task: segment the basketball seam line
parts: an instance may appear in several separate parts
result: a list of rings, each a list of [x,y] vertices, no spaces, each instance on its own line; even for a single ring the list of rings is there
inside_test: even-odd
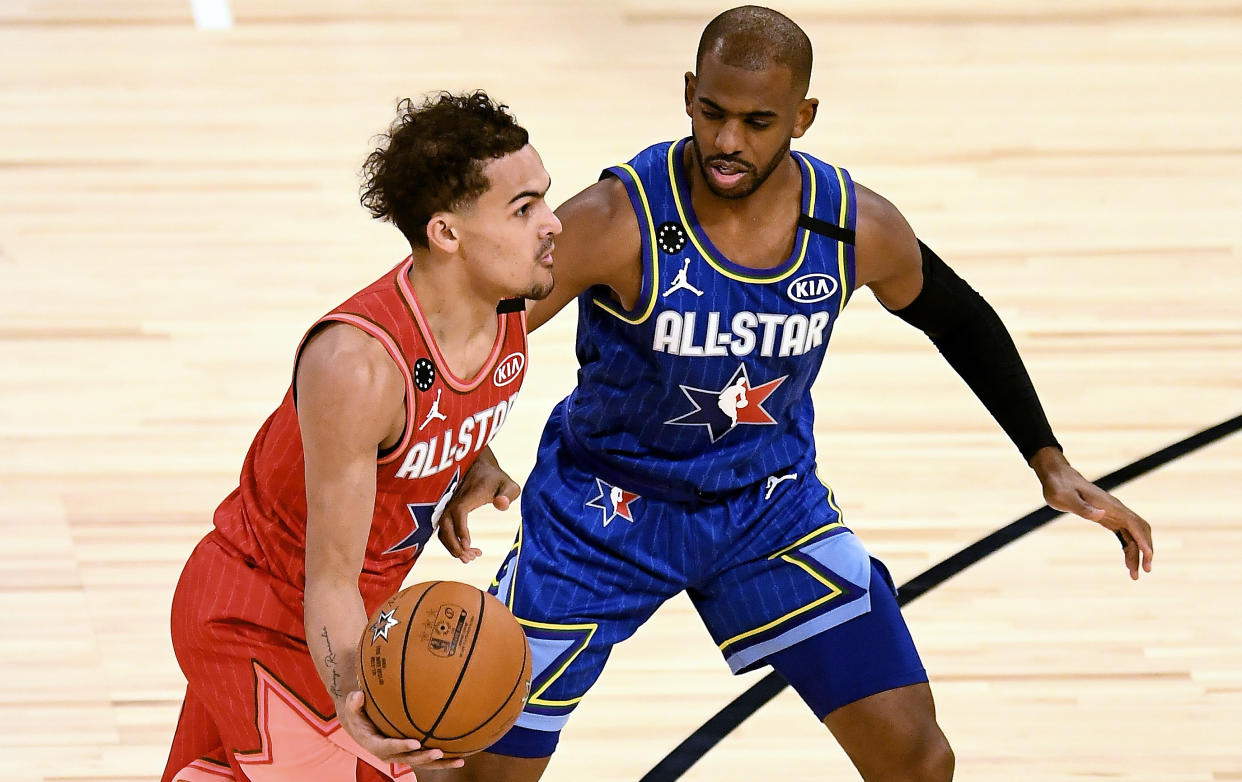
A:
[[[424,590],[409,613],[406,631],[402,646],[400,684],[402,706],[408,721],[416,730],[424,734],[421,739],[415,739],[422,743],[430,736],[430,730],[424,730],[418,726],[409,710],[406,683],[406,655],[409,648],[409,637],[414,624],[413,620],[422,602],[431,591],[443,581],[434,581],[431,586]]]
[[[446,714],[464,678],[474,652],[481,630],[483,620],[484,594],[480,591],[479,611],[473,638],[471,640],[470,648],[463,662],[458,674],[457,680],[445,701],[444,706],[439,715],[427,731],[426,738],[444,738],[435,736],[434,732]]]
[[[402,735],[401,731],[387,716],[381,708],[370,687],[363,664],[362,650],[360,647],[359,652],[359,678],[360,684],[374,706],[376,714],[382,718],[392,729],[395,734]],[[374,648],[373,641],[371,647]],[[366,630],[364,630],[364,639]]]
[[[458,740],[471,735],[486,725],[498,715],[509,703],[514,693],[522,683],[524,677],[522,675],[526,669],[526,663],[529,656],[529,645],[524,643],[524,655],[522,663],[519,669],[519,674],[510,692],[498,708],[475,728],[468,732],[457,736],[435,736],[440,740]]]

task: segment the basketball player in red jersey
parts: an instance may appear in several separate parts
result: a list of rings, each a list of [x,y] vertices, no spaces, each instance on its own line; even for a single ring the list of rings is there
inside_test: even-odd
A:
[[[395,223],[413,249],[408,259],[313,324],[296,352],[293,383],[278,408],[261,428],[243,464],[240,485],[217,509],[213,530],[198,544],[185,567],[172,602],[172,638],[188,686],[163,781],[236,780],[382,780],[413,776],[410,768],[445,768],[462,764],[413,741],[382,737],[363,713],[356,674],[356,648],[370,612],[401,586],[464,472],[503,424],[526,369],[524,299],[543,299],[552,288],[552,243],[561,226],[544,200],[551,181],[525,130],[500,106],[480,92],[466,95],[441,94],[419,105],[404,100],[383,146],[367,158],[362,202],[375,216]]]

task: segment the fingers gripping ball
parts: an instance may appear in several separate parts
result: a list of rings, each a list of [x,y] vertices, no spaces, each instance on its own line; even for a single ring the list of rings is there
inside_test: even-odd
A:
[[[515,617],[494,597],[468,585],[451,581],[418,583],[399,592],[379,607],[359,642],[360,677],[367,715],[382,732],[396,738],[415,738],[426,748],[440,748],[447,757],[459,757],[483,750],[502,737],[516,721],[528,697],[533,665],[525,635]]]

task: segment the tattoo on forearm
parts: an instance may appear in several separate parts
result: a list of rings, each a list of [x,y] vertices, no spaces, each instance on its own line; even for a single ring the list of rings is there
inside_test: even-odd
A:
[[[325,665],[331,674],[331,682],[328,689],[335,698],[340,698],[339,681],[341,677],[340,673],[337,671],[335,655],[333,651],[328,631],[325,625],[321,634],[327,647],[327,653],[323,659]]]

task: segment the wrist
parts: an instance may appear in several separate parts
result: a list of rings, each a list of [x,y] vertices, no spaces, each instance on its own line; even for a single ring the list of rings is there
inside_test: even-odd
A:
[[[496,466],[499,466],[495,456],[489,445],[484,447],[476,456],[475,461]]]
[[[1053,473],[1069,467],[1068,461],[1058,446],[1046,446],[1036,451],[1027,463],[1042,480]]]

